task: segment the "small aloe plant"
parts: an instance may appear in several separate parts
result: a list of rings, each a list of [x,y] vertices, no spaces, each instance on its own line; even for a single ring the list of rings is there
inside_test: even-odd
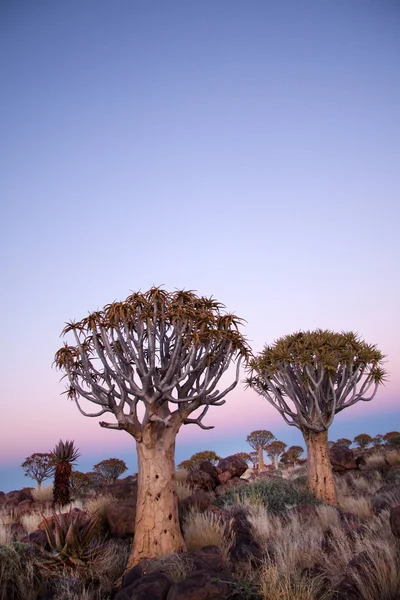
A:
[[[75,516],[71,511],[63,515],[57,515],[54,511],[50,520],[44,517],[44,527],[48,543],[51,549],[50,551],[46,550],[40,546],[36,546],[46,560],[42,565],[50,568],[59,566],[61,564],[66,567],[73,568],[82,567],[91,563],[96,559],[103,548],[103,544],[96,541],[99,525],[99,516],[97,512],[82,526],[78,527],[79,512]],[[51,526],[51,521],[54,521],[54,530]]]

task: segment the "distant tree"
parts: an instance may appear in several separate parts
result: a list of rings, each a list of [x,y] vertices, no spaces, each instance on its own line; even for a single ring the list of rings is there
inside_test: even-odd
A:
[[[300,456],[304,453],[304,448],[300,446],[296,445],[292,446],[290,446],[286,452],[289,461],[295,464],[299,461]]]
[[[25,459],[21,466],[25,472],[25,476],[29,477],[37,482],[38,487],[40,488],[43,481],[53,475],[54,471],[54,460],[51,453],[35,453]]]
[[[247,443],[257,452],[258,464],[259,469],[264,466],[263,450],[271,441],[275,440],[275,436],[271,432],[267,430],[255,430],[248,435],[246,439]]]
[[[372,443],[374,448],[378,448],[382,446],[383,442],[383,435],[381,434],[377,434],[376,436],[372,438]]]
[[[213,464],[216,464],[221,458],[213,451],[209,450],[206,450],[195,453],[189,460],[191,463],[192,468],[196,468],[201,462],[205,460],[209,461]]]
[[[234,455],[238,457],[245,461],[248,465],[253,462],[252,459],[252,458],[249,453],[243,452],[239,452]]]
[[[362,433],[354,437],[354,443],[356,443],[360,449],[364,449],[372,443],[372,438],[369,434],[363,433]]]
[[[86,474],[77,470],[72,470],[70,477],[70,487],[74,494],[74,496],[84,491],[90,487],[90,477]]]
[[[394,431],[392,431],[387,433],[383,436],[383,440],[384,440],[386,445],[390,446],[394,446],[396,447],[400,446],[400,432]]]
[[[336,442],[331,440],[329,440],[328,443],[328,447],[329,449],[333,448],[336,444]]]
[[[177,465],[177,468],[183,470],[187,470],[189,471],[193,469],[192,463],[190,459],[186,459]]]
[[[264,447],[264,449],[269,457],[273,463],[275,469],[278,469],[279,458],[285,450],[287,445],[283,442],[278,440],[271,441],[271,443]]]
[[[99,473],[103,477],[105,481],[109,484],[115,483],[115,482],[121,474],[125,472],[128,468],[126,464],[123,460],[116,458],[109,458],[111,459],[106,459],[93,466],[93,471]]]
[[[339,438],[334,445],[346,448],[350,448],[351,445],[353,441],[347,438]]]
[[[307,445],[307,472],[309,489],[320,499],[329,504],[338,504],[328,446],[328,431],[336,414],[360,401],[369,401],[373,399],[379,386],[385,379],[386,374],[382,366],[384,355],[374,346],[369,345],[352,332],[340,333],[319,329],[314,331],[299,332],[280,338],[271,346],[266,345],[261,353],[249,361],[249,374],[247,384],[270,402],[280,413],[286,423],[300,429]]]
[[[89,487],[94,489],[95,490],[100,487],[107,484],[107,480],[99,472],[91,471],[93,472],[88,472],[85,474],[88,479],[88,485]]]

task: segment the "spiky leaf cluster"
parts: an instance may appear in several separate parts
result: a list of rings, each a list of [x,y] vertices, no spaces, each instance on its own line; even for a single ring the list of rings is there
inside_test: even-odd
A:
[[[77,461],[80,456],[79,452],[74,445],[74,441],[66,440],[64,443],[61,439],[51,452],[55,464],[67,463],[72,464]]]
[[[237,359],[237,370],[241,359],[248,359],[250,352],[245,339],[239,330],[242,320],[235,315],[224,312],[224,306],[213,298],[199,297],[192,291],[169,292],[154,286],[148,292],[131,294],[125,301],[113,303],[77,322],[67,323],[62,335],[73,335],[74,344],[65,343],[55,356],[55,365],[65,372],[69,381],[68,396],[75,400],[82,415],[96,417],[108,412],[116,416],[117,424],[99,423],[104,427],[127,430],[140,441],[143,424],[153,420],[168,424],[171,419],[185,423],[195,423],[200,425],[210,405],[223,404],[222,398],[238,383],[238,369],[235,382],[224,391],[219,391],[216,386],[232,362]],[[100,407],[97,413],[84,412],[80,404],[81,397]],[[189,419],[188,415],[204,404],[204,410],[197,419]],[[139,401],[145,408],[145,415],[141,423],[137,408]],[[171,403],[176,405],[177,411],[170,411]]]
[[[80,513],[75,515],[70,512],[62,515],[58,515],[53,512],[51,520],[44,518],[43,522],[48,543],[51,550],[49,551],[38,545],[36,546],[46,560],[44,566],[50,569],[55,569],[61,566],[73,569],[85,566],[93,562],[99,555],[103,545],[94,543],[98,534],[100,516],[96,513],[84,524],[79,523]]]
[[[300,332],[280,338],[271,346],[267,345],[259,355],[250,360],[247,384],[265,397],[280,412],[287,423],[303,429],[310,429],[317,432],[326,430],[332,422],[335,414],[359,401],[369,401],[375,396],[378,386],[385,381],[386,373],[383,367],[384,356],[376,346],[369,345],[353,332],[336,333],[331,331],[319,329],[315,331]]]

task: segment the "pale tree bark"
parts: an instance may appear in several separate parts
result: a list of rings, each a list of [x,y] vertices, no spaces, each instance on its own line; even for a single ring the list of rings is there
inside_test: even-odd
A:
[[[316,432],[308,429],[304,429],[303,434],[307,447],[307,470],[308,486],[311,492],[313,492],[317,498],[328,504],[337,504],[337,500],[335,486],[329,453],[328,440],[328,431]]]
[[[179,524],[178,505],[178,498],[176,493],[174,475],[175,469],[174,460],[176,432],[172,430],[162,433],[163,427],[162,423],[153,423],[143,433],[142,442],[136,444],[139,468],[138,477],[138,492],[133,550],[126,567],[126,571],[143,559],[161,556],[171,553],[185,551],[185,545]]]
[[[278,454],[274,454],[272,458],[273,458],[274,469],[277,470],[279,466],[278,464],[279,456]]]

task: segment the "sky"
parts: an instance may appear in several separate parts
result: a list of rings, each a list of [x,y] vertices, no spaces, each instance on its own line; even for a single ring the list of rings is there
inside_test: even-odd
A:
[[[244,331],[255,353],[279,337],[301,329],[353,330],[385,352],[389,380],[371,403],[360,403],[337,416],[330,432],[330,439],[366,432],[373,435],[400,428],[399,226],[400,94],[400,4],[395,0],[239,0],[117,0],[54,1],[4,0],[0,3],[0,64],[3,84],[0,99],[0,194],[2,209],[0,224],[1,290],[0,401],[0,490],[17,489],[32,482],[24,478],[20,463],[32,453],[49,451],[61,439],[74,439],[82,455],[77,468],[88,472],[97,461],[114,456],[126,460],[130,472],[136,472],[135,441],[125,432],[101,430],[96,419],[84,418],[62,392],[65,386],[52,364],[64,323],[152,285],[164,285],[166,290],[193,289],[201,295],[213,295],[246,321]],[[225,406],[211,409],[206,423],[216,425],[209,433],[189,425],[182,428],[177,441],[177,463],[199,450],[212,448],[222,455],[247,450],[246,437],[253,429],[268,429],[288,444],[302,443],[297,429],[286,426],[274,408],[240,383],[228,396]]]

